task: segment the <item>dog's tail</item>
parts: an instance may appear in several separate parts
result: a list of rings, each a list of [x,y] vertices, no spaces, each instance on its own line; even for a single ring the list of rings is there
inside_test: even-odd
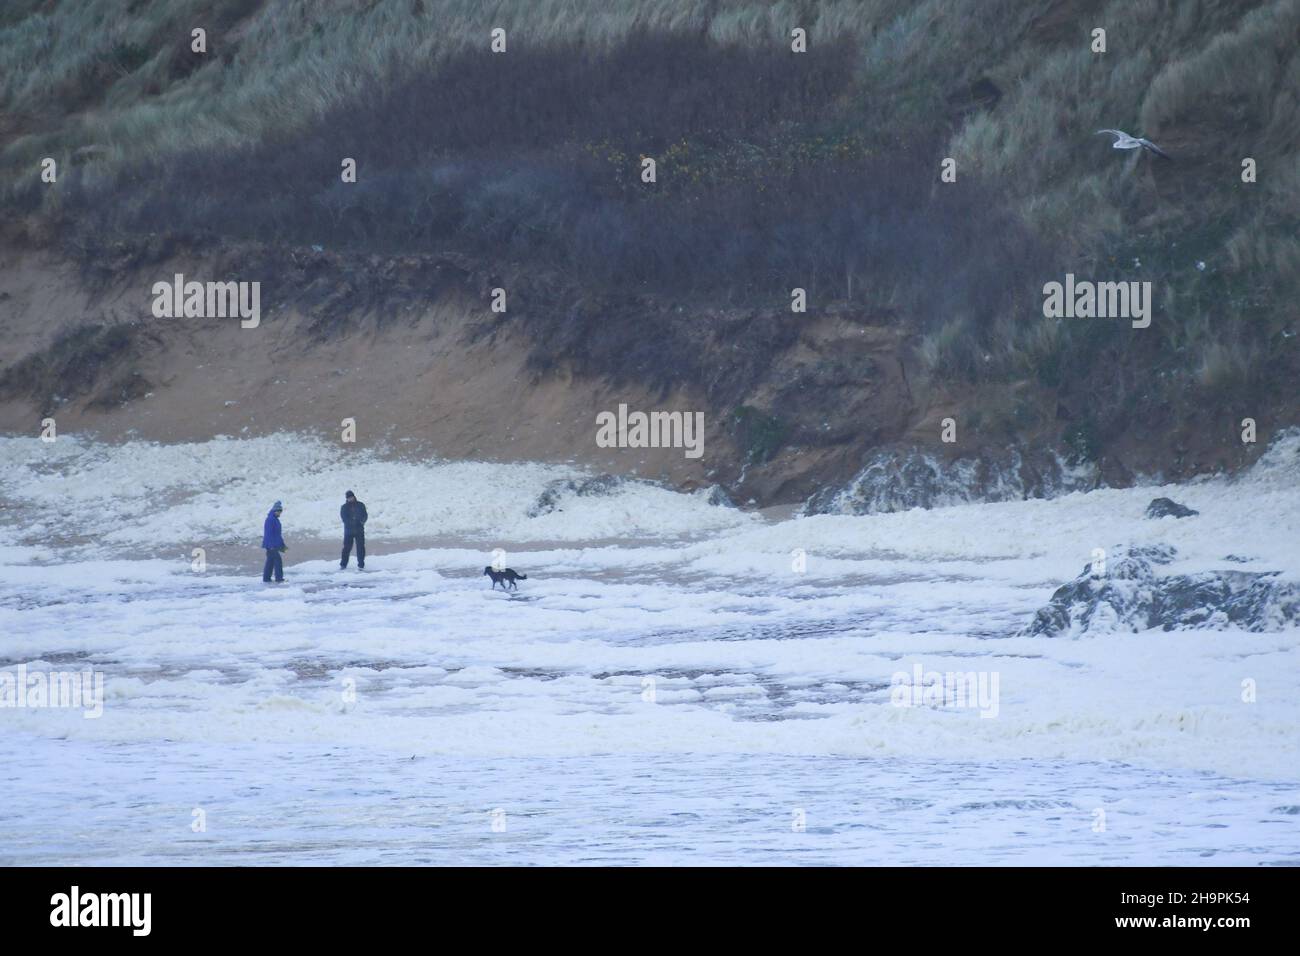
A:
[[[527,579],[527,575],[525,574],[517,574],[518,579]]]

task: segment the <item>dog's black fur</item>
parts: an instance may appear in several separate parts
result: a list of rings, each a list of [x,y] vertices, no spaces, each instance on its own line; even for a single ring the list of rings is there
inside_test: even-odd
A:
[[[496,585],[504,581],[508,583],[509,587],[517,590],[517,580],[527,580],[527,575],[518,573],[512,569],[508,568],[501,571],[496,571],[492,567],[488,566],[484,568],[483,574],[491,577],[492,581],[492,588],[495,589]],[[502,584],[503,590],[507,589],[506,584]]]

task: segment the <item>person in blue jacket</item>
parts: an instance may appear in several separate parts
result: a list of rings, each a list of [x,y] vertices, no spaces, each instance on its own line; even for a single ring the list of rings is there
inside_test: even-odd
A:
[[[263,582],[271,583],[273,571],[275,583],[282,583],[284,579],[281,553],[288,549],[283,538],[281,525],[279,517],[283,510],[282,503],[277,500],[265,518],[262,546],[266,551],[267,556],[263,572]]]
[[[364,503],[358,500],[352,490],[348,490],[345,495],[345,503],[341,506],[340,513],[344,531],[344,537],[340,568],[346,569],[353,545],[356,544],[357,565],[360,570],[365,568],[365,541],[364,528],[368,515]]]

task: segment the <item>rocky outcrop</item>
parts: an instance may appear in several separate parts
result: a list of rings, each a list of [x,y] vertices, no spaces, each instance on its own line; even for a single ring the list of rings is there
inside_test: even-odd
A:
[[[1165,497],[1160,497],[1152,500],[1145,512],[1145,518],[1156,519],[1166,517],[1182,518],[1197,515],[1199,512]]]
[[[737,508],[735,503],[722,486],[714,484],[700,492],[705,498],[708,504],[719,507]]]
[[[575,497],[609,497],[617,494],[632,484],[653,484],[642,480],[607,474],[603,474],[583,479],[557,479],[549,482],[527,513],[529,517],[533,518],[556,511],[564,511],[563,504],[567,499]]]
[[[1251,572],[1229,569],[1187,574],[1162,573],[1175,559],[1176,550],[1166,545],[1114,550],[1110,559],[1088,565],[1074,581],[1059,588],[1020,634],[1035,636],[1056,636],[1119,631],[1217,629],[1238,628],[1250,631],[1277,631],[1300,623],[1300,583],[1280,579],[1280,572]]]
[[[805,505],[804,514],[844,514],[857,515],[949,506],[974,502],[1004,501],[1052,497],[1072,491],[1096,488],[1100,478],[1093,465],[1071,465],[1052,451],[984,450],[975,454],[946,460],[916,448],[877,451],[847,485],[827,488],[812,496]]]

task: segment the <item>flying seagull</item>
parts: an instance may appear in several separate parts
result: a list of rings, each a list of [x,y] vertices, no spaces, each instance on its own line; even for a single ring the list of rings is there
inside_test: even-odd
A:
[[[1115,138],[1113,149],[1129,150],[1140,148],[1144,148],[1168,160],[1172,160],[1171,156],[1147,139],[1133,136],[1121,130],[1113,129],[1102,129],[1097,131],[1098,134],[1112,134]]]

